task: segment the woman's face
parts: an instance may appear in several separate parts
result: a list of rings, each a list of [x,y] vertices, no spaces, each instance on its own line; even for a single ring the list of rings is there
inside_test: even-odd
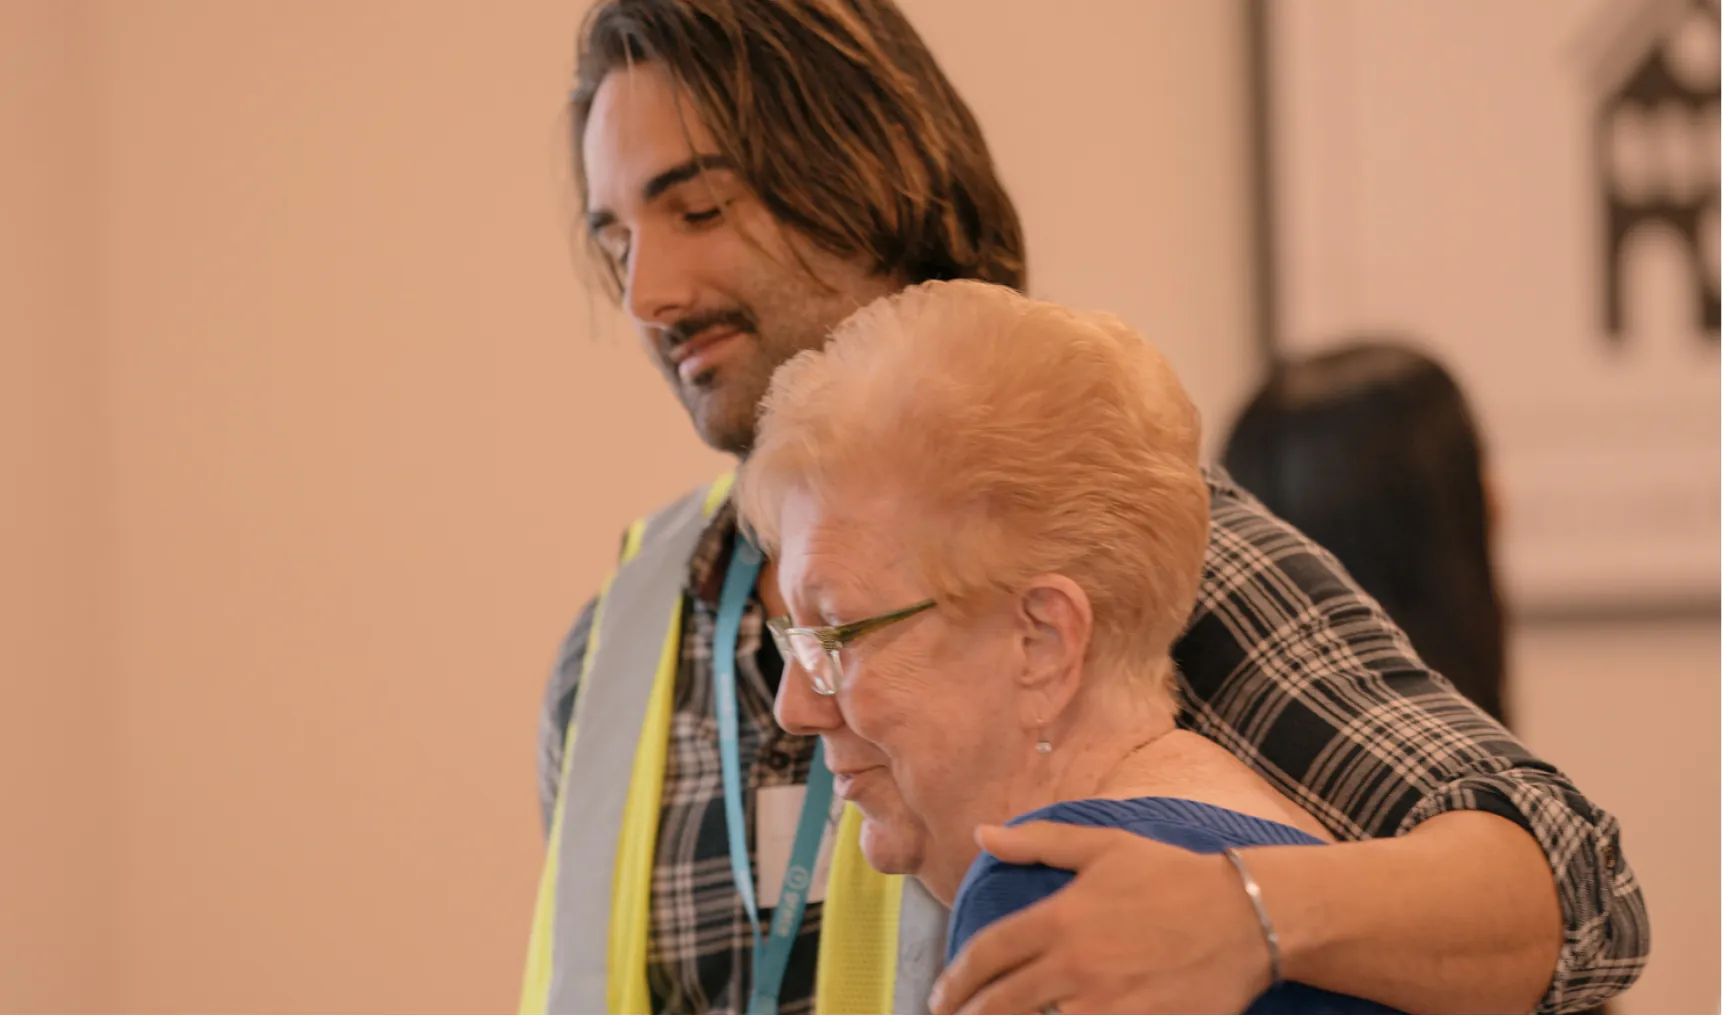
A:
[[[1004,606],[964,624],[938,607],[862,636],[842,652],[842,674],[835,697],[817,696],[800,667],[790,660],[775,705],[779,722],[790,731],[821,736],[837,794],[854,803],[864,818],[860,844],[871,865],[883,872],[920,875],[934,893],[949,901],[976,852],[972,832],[977,824],[1002,822],[1016,814],[1024,777],[1035,759],[1033,722],[1026,722],[1017,680],[1024,667],[1023,645],[1013,614]],[[931,594],[893,533],[896,499],[880,494],[840,502],[797,490],[784,500],[778,580],[795,626],[836,626],[918,604]]]

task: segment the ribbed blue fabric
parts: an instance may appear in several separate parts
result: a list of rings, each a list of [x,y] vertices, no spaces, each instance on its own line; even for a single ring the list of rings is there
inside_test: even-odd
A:
[[[1117,828],[1196,853],[1215,854],[1225,849],[1277,845],[1321,846],[1321,841],[1296,828],[1200,802],[1174,798],[1148,797],[1123,800],[1087,799],[1054,804],[1012,819],[1010,826],[1032,821],[1048,821],[1083,826]],[[1039,865],[1010,865],[984,851],[971,866],[955,899],[950,924],[947,962],[956,956],[965,942],[982,928],[1059,890],[1075,878],[1071,872]],[[1258,997],[1246,1013],[1373,1014],[1398,1012],[1374,1002],[1289,982]]]

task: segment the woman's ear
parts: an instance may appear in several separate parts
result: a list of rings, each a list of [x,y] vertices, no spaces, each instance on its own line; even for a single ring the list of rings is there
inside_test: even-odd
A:
[[[1051,724],[1065,709],[1080,686],[1083,664],[1092,635],[1092,606],[1083,588],[1064,575],[1050,574],[1033,578],[1018,600],[1018,622],[1021,632],[1024,665],[1020,680],[1030,715],[1024,716],[1026,726],[1043,727]]]

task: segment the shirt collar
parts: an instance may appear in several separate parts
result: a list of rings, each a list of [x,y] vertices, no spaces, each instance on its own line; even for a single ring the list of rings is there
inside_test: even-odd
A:
[[[697,542],[689,564],[686,589],[690,595],[714,608],[718,605],[731,550],[737,533],[737,515],[733,502],[727,496],[712,516]]]

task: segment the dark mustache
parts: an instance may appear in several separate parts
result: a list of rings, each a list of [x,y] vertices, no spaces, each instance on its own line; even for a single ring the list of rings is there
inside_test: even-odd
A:
[[[715,327],[729,328],[744,333],[754,333],[757,329],[756,322],[750,313],[739,307],[699,313],[679,320],[664,330],[664,335],[671,350],[684,344],[700,333]]]

